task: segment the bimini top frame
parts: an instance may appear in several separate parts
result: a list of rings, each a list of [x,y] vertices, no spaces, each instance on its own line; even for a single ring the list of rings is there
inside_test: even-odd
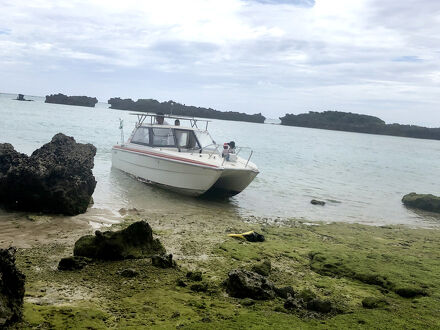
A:
[[[208,127],[208,123],[212,121],[209,120],[197,119],[193,117],[180,117],[168,115],[159,115],[151,113],[130,113],[130,115],[136,115],[138,119],[137,126],[141,126],[145,121],[148,117],[150,119],[150,123],[152,126],[155,122],[157,116],[161,116],[165,119],[168,119],[166,118],[177,120],[175,119],[189,121],[191,128],[203,129],[198,127],[198,122],[200,122],[205,123],[205,127],[204,130],[207,131]]]

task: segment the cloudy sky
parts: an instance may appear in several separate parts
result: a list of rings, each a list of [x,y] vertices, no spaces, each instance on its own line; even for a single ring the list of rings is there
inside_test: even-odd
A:
[[[43,95],[60,92],[71,95],[96,96],[101,102],[115,96],[126,98],[154,98],[161,101],[172,100],[186,104],[251,113],[262,112],[266,117],[275,118],[286,113],[299,113],[307,111],[338,110],[376,115],[388,122],[411,123],[440,127],[440,0],[165,0],[138,1],[128,0],[47,1],[0,0],[0,92],[20,92],[33,95]]]

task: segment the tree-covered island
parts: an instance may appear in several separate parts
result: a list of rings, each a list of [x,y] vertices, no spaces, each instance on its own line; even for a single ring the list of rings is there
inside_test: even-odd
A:
[[[99,102],[98,101],[96,97],[80,96],[68,96],[60,93],[56,94],[47,95],[44,103],[53,103],[58,104],[73,105],[91,107],[95,107],[95,104]]]
[[[296,115],[287,113],[284,117],[280,117],[281,125],[304,127],[343,131],[396,136],[440,140],[440,128],[430,128],[413,125],[403,125],[395,123],[391,124],[387,124],[380,118],[368,115],[357,114],[348,112],[332,111],[317,112],[311,111],[310,112]]]
[[[111,109],[129,110],[141,112],[146,112],[170,114],[179,116],[183,116],[207,118],[228,120],[235,121],[241,121],[259,123],[264,123],[266,118],[260,113],[251,115],[249,114],[230,111],[225,112],[212,109],[213,108],[208,108],[189,106],[172,101],[160,102],[154,99],[138,99],[136,102],[131,99],[123,99],[119,98],[112,98],[108,100]]]

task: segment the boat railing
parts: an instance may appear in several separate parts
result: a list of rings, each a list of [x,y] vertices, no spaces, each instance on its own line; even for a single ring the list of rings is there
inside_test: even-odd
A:
[[[170,115],[159,115],[155,113],[130,113],[130,115],[136,115],[138,120],[136,124],[137,126],[141,126],[145,121],[148,117],[150,120],[150,124],[153,125],[153,124],[158,121],[156,119],[158,116],[163,118],[164,120],[166,119],[170,119],[187,121],[191,124],[191,128],[203,129],[203,127],[198,127],[198,123],[200,122],[205,124],[204,130],[207,131],[208,127],[208,123],[212,121],[210,120],[200,119],[192,117],[182,117]]]

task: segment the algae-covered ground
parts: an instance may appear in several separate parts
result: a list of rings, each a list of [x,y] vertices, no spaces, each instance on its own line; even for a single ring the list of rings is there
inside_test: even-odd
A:
[[[95,262],[78,271],[57,271],[57,264],[61,257],[71,255],[74,243],[80,236],[93,231],[86,223],[59,231],[58,235],[52,231],[50,239],[22,245],[17,254],[18,267],[26,274],[26,291],[23,321],[14,328],[87,328],[91,329],[112,328],[143,328],[147,327],[196,329],[255,328],[299,329],[316,328],[353,329],[357,328],[390,329],[439,328],[440,302],[440,231],[399,227],[378,227],[338,223],[326,224],[305,224],[298,221],[269,222],[264,219],[245,219],[228,214],[218,214],[207,210],[206,214],[156,214],[143,211],[129,211],[120,224],[113,225],[110,229],[120,229],[137,220],[144,219],[150,223],[156,236],[173,256],[179,267],[166,269],[152,267],[150,259],[127,260],[112,262]],[[230,270],[238,268],[249,269],[265,260],[270,260],[273,268],[268,278],[278,286],[292,286],[298,294],[313,294],[331,301],[336,311],[328,315],[285,310],[283,299],[260,301],[232,298],[226,294],[222,284]],[[42,221],[56,223],[57,219],[16,215],[12,225],[19,231],[28,230]],[[228,233],[244,232],[252,229],[265,235],[266,242],[252,243],[228,237]],[[199,282],[186,278],[187,271],[201,271],[203,279]],[[128,268],[138,271],[139,275],[131,278],[121,276],[119,272]],[[0,233],[0,244],[7,244]]]

